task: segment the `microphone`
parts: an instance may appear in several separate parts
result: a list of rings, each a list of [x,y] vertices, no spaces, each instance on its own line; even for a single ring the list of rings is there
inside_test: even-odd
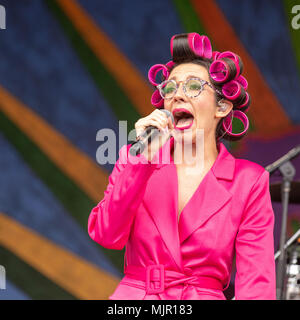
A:
[[[266,167],[264,168],[271,174],[284,163],[296,157],[300,152],[300,145],[297,146],[289,151],[289,152],[282,157]]]
[[[136,142],[131,146],[129,151],[132,156],[135,156],[143,152],[146,146],[149,142],[153,141],[160,132],[158,128],[154,126],[148,126],[145,130],[141,135],[141,139],[140,140]],[[169,118],[170,116],[172,121],[174,124],[174,118],[171,112],[167,110],[163,109],[161,111],[165,113],[168,117]]]

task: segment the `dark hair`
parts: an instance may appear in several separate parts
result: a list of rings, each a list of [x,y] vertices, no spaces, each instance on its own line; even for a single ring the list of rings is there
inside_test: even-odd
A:
[[[215,61],[212,57],[211,59],[198,56],[191,49],[188,40],[188,34],[181,34],[175,36],[173,40],[172,57],[173,64],[169,67],[168,66],[169,73],[175,68],[180,65],[184,63],[192,63],[203,66],[207,70],[211,84],[220,92],[222,92],[222,88],[227,84],[234,78],[237,73],[237,69],[234,62],[230,59],[226,57],[219,59],[228,66],[229,74],[227,81],[223,81],[222,83],[215,81],[212,77],[210,71],[211,64]],[[237,108],[245,103],[246,99],[246,92],[242,86],[240,96],[234,100],[229,99],[224,96],[223,93],[221,94],[215,91],[216,105],[221,99],[225,99],[233,103],[233,110],[237,109],[241,111],[244,111],[248,109],[250,102],[250,95],[247,94],[249,99],[247,104],[241,108]],[[231,141],[237,141],[244,137],[246,133],[240,136],[233,136],[229,134],[224,130],[223,125],[224,119],[227,117],[223,117],[217,124],[215,136],[217,145],[221,137],[226,140]],[[239,56],[235,55],[239,60],[238,61],[240,68],[240,74],[243,69],[243,64],[241,59]]]

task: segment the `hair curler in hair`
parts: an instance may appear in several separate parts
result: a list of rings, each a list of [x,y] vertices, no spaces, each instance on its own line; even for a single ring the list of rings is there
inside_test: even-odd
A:
[[[210,41],[208,37],[203,35],[201,36],[197,33],[189,33],[188,36],[188,41],[190,48],[194,53],[196,55],[204,58],[211,59],[212,57],[212,47]]]
[[[151,103],[154,107],[158,108],[162,108],[164,103],[164,101],[159,92],[159,90],[155,90],[151,97]]]
[[[235,80],[241,84],[244,88],[246,91],[248,87],[248,83],[246,79],[241,75],[239,76],[235,79]]]
[[[233,133],[232,130],[232,122],[230,118],[228,117],[226,117],[223,121],[223,127],[227,134],[232,137],[239,138],[244,135],[247,131],[249,127],[249,121],[247,116],[241,111],[237,110],[233,110],[233,117],[237,118],[238,119],[242,122],[244,126],[244,130],[242,132],[238,133]]]
[[[169,69],[173,68],[173,67],[175,64],[172,60],[168,62],[164,65]]]
[[[249,106],[251,102],[251,98],[249,94],[246,91],[245,93],[245,97],[244,101],[240,104],[236,106],[237,109],[245,113],[248,112]]]
[[[223,85],[222,89],[222,93],[225,98],[231,101],[235,104],[240,104],[245,98],[245,94],[246,94],[245,90],[238,81],[232,80]]]
[[[168,68],[163,64],[155,64],[157,65],[153,65],[149,70],[148,74],[148,78],[150,82],[153,86],[157,86],[159,84],[156,81],[156,76],[158,72],[162,71],[164,77],[167,78],[168,78],[169,74]]]
[[[212,58],[213,60],[217,60],[219,55],[220,55],[220,52],[218,51],[213,51],[212,54]]]
[[[225,61],[221,60],[215,60],[211,65],[209,69],[209,73],[213,81],[214,81],[217,83],[222,83],[228,80],[230,71],[229,72],[229,67],[227,63]]]
[[[242,73],[243,69],[243,65],[240,57],[236,54],[230,51],[226,51],[219,54],[218,59],[225,58],[231,59],[234,63],[236,67],[236,77],[237,77]]]

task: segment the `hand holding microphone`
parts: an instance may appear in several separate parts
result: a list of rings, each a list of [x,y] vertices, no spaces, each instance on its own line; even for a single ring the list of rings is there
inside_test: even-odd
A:
[[[150,162],[156,153],[169,138],[174,127],[174,119],[172,114],[170,111],[163,109],[156,109],[149,115],[145,117],[140,119],[135,123],[136,135],[140,140],[132,145],[129,151],[131,155],[135,156],[141,153],[145,155]],[[162,136],[162,139],[158,139],[157,136]]]

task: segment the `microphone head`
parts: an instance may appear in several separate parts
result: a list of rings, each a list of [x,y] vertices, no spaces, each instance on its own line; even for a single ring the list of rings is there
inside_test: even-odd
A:
[[[163,112],[168,116],[166,117],[170,117],[172,121],[172,123],[174,123],[174,119],[173,114],[169,111],[165,109],[163,109],[159,110]]]

